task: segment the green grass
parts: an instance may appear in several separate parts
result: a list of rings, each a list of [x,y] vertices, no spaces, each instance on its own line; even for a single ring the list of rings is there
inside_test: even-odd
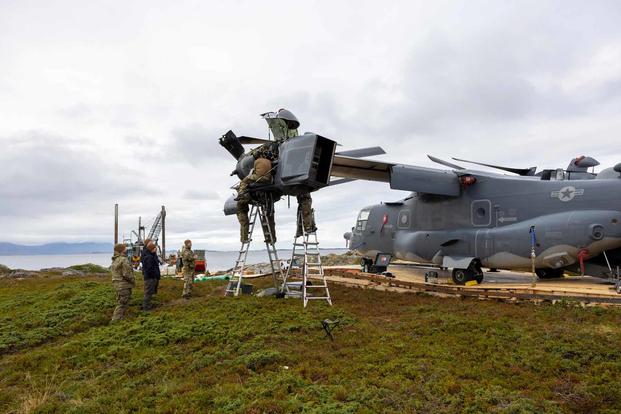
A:
[[[0,281],[0,412],[76,413],[127,412],[351,413],[400,412],[526,413],[531,412],[618,412],[621,408],[621,309],[520,305],[331,287],[335,307],[313,302],[303,311],[300,301],[250,297],[222,298],[223,282],[196,283],[195,297],[187,302],[180,300],[182,281],[163,279],[158,297],[160,306],[150,314],[140,312],[141,285],[134,292],[129,317],[120,323],[108,324],[114,305],[114,294],[107,278],[48,278]],[[319,322],[325,318],[342,320],[332,343],[326,338]]]
[[[102,267],[102,266],[90,263],[85,264],[75,265],[69,267],[68,269],[72,269],[78,271],[80,271],[86,273],[98,274],[107,273],[109,272],[109,269]]]

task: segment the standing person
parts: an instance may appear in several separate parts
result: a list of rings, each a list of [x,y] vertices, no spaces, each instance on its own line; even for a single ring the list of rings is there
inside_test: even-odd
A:
[[[157,247],[153,242],[149,242],[145,249],[146,252],[144,256],[143,263],[144,288],[143,311],[150,311],[153,307],[151,302],[152,298],[157,292],[161,275],[160,273],[159,260],[157,256]]]
[[[184,285],[182,297],[188,299],[191,294],[194,277],[195,265],[195,261],[197,257],[191,249],[192,245],[191,240],[185,240],[183,250],[181,255],[182,257],[182,269],[184,280]]]
[[[149,243],[151,243],[151,239],[148,239],[148,238],[143,241],[143,246],[141,250],[141,256],[140,260],[142,269],[144,269],[144,262],[145,257],[149,251],[148,248]],[[144,270],[143,271],[143,277],[144,275]]]
[[[126,254],[126,244],[116,244],[114,247],[114,254],[112,258],[111,272],[112,274],[112,283],[116,293],[116,300],[117,304],[112,317],[113,322],[123,319],[127,310],[129,302],[131,298],[132,288],[135,287],[135,278],[133,271]]]

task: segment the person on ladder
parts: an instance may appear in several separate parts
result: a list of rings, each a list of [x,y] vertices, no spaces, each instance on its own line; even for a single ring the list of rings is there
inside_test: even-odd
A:
[[[267,122],[271,132],[277,142],[279,142],[299,136],[298,130],[300,123],[293,113],[285,109],[280,109],[276,112],[268,112],[261,115]],[[303,221],[305,233],[311,233],[316,231],[316,227],[312,207],[312,198],[309,192],[297,196],[298,207],[297,214],[298,219],[296,237],[302,236],[302,223]],[[301,223],[299,219],[300,215],[303,218]]]
[[[277,112],[268,112],[261,115],[266,121],[275,140],[262,145],[252,150],[251,153],[255,159],[253,171],[241,181],[238,187],[237,206],[237,217],[240,224],[240,240],[243,244],[249,242],[249,205],[252,200],[248,192],[248,186],[255,183],[262,184],[268,184],[272,182],[272,163],[278,160],[279,153],[278,149],[281,142],[290,137],[297,135],[297,127],[299,123],[293,114],[286,110],[282,109]],[[269,239],[270,232],[262,222],[266,243],[275,243],[276,239],[273,204],[269,206],[265,206],[268,214],[268,221],[271,228],[272,240]]]
[[[313,233],[317,230],[314,218],[314,212],[312,208],[312,199],[310,193],[304,193],[297,196],[298,205],[297,214],[297,223],[296,238],[303,236],[304,233]]]
[[[237,217],[240,224],[240,240],[243,244],[249,242],[249,205],[252,200],[248,191],[248,186],[255,183],[268,184],[272,182],[272,177],[271,173],[272,165],[272,161],[268,158],[260,156],[254,160],[254,168],[251,174],[250,174],[241,181],[238,187],[237,206]],[[272,212],[268,216],[268,220],[272,229],[273,242],[275,242],[275,231],[274,222],[273,207],[267,210]],[[271,242],[268,238],[269,233],[264,227],[265,243]]]

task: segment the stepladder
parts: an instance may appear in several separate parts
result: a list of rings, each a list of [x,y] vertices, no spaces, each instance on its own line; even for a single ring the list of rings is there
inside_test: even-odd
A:
[[[301,234],[296,234],[294,239],[291,259],[283,281],[281,289],[286,297],[302,297],[304,307],[312,300],[325,300],[329,305],[333,305],[321,261],[318,238],[316,229],[306,229],[303,222],[300,211],[298,213],[298,220],[302,230]]]
[[[245,290],[246,285],[243,283],[244,275],[248,253],[252,240],[257,220],[259,218],[263,233],[273,279],[274,286],[277,290],[282,284],[284,277],[275,243],[275,233],[273,215],[273,201],[270,196],[264,196],[252,204],[249,214],[248,238],[242,242],[230,279],[225,291],[225,296],[239,296],[240,293],[250,293]]]

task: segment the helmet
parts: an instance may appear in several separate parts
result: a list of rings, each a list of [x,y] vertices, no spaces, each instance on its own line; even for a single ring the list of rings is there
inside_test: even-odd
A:
[[[293,113],[288,110],[280,108],[277,113],[275,117],[285,120],[289,129],[297,129],[300,125],[300,123]]]
[[[288,129],[292,130],[297,129],[300,125],[300,123],[293,113],[288,110],[280,108],[277,112],[267,112],[260,115],[266,120],[273,119],[282,119],[286,124]]]

